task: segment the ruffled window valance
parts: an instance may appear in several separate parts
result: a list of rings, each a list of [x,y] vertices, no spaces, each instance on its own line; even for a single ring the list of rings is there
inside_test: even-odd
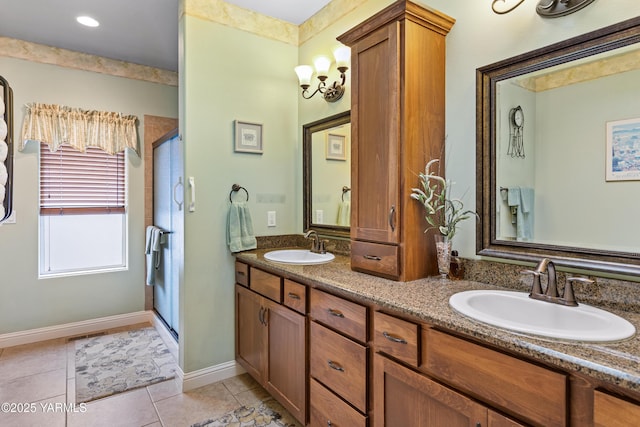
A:
[[[57,105],[32,103],[26,105],[26,113],[23,124],[21,142],[18,150],[22,151],[28,141],[35,141],[47,143],[51,151],[55,151],[63,144],[67,144],[79,151],[85,152],[87,147],[96,147],[110,154],[114,154],[129,148],[138,153],[137,117],[132,115],[122,115],[121,113],[86,110]]]

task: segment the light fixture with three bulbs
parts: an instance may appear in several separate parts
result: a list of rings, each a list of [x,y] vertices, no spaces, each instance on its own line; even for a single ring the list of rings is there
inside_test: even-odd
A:
[[[315,72],[319,81],[317,89],[309,95],[309,89],[314,71],[313,67],[309,65],[302,65],[295,67],[295,71],[298,77],[302,92],[303,98],[308,99],[312,98],[317,93],[321,93],[326,102],[335,102],[342,98],[345,90],[346,72],[349,68],[350,50],[347,46],[341,46],[334,51],[334,55],[337,69],[340,73],[340,77],[341,81],[335,81],[329,85],[326,82],[332,61],[327,56],[319,56],[314,60]]]

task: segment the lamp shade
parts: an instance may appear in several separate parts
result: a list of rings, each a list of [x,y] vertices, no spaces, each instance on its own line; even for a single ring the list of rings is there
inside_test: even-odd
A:
[[[330,59],[324,56],[319,56],[314,60],[314,64],[318,77],[324,76],[323,77],[329,76],[328,75],[328,74],[331,63]]]
[[[334,50],[334,56],[336,60],[336,68],[344,67],[348,67],[350,60],[350,48],[346,46],[341,46]]]
[[[309,86],[310,84],[311,78],[313,74],[313,68],[308,65],[301,65],[294,68],[294,70],[298,77],[300,86]]]

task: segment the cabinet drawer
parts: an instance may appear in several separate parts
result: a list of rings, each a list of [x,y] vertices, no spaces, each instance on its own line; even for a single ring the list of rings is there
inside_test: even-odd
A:
[[[373,340],[376,351],[382,352],[411,365],[417,367],[418,365],[418,349],[419,325],[379,312],[374,312],[374,335]]]
[[[310,427],[325,427],[329,426],[336,427],[365,427],[367,421],[366,417],[359,413],[316,381],[311,378],[310,385]]]
[[[248,287],[249,285],[249,269],[248,265],[240,262],[235,262],[235,282],[243,286]]]
[[[595,427],[619,427],[636,425],[640,419],[640,405],[610,395],[597,390],[594,390],[594,423]]]
[[[366,414],[367,398],[366,388],[367,378],[367,349],[363,346],[319,324],[311,321],[310,330],[310,375],[342,397],[362,412]]]
[[[284,279],[284,293],[283,297],[285,305],[294,310],[302,314],[306,314],[306,286],[288,279]]]
[[[565,426],[567,419],[567,379],[565,375],[438,331],[428,329],[423,331],[422,337],[424,369],[458,388],[487,402],[518,418],[534,424],[560,426]]]
[[[367,311],[366,307],[360,305],[312,288],[310,302],[310,313],[311,317],[318,321],[362,342],[367,342]]]
[[[351,263],[352,269],[374,272],[387,277],[397,277],[399,274],[399,255],[397,246],[372,243],[369,242],[351,241]]]
[[[250,288],[256,292],[279,303],[282,303],[282,279],[277,276],[252,267],[250,267]]]

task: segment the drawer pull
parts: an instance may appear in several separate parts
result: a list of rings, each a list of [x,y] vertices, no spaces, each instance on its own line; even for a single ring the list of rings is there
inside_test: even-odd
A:
[[[245,272],[243,271],[236,271],[236,275],[237,274],[241,276],[244,276],[245,274]]]
[[[289,298],[297,300],[300,300],[300,296],[294,293],[290,292],[289,291],[288,296]]]
[[[331,360],[328,360],[327,362],[330,368],[340,372],[344,372],[345,371],[344,368]]]
[[[402,338],[396,337],[384,331],[383,333],[382,333],[385,338],[393,342],[403,344],[408,344],[406,340]]]
[[[341,312],[340,311],[329,308],[328,307],[327,312],[331,315],[340,318],[344,318],[344,314]]]
[[[371,255],[364,255],[363,257],[368,260],[379,261],[381,261],[381,258],[379,256]]]

